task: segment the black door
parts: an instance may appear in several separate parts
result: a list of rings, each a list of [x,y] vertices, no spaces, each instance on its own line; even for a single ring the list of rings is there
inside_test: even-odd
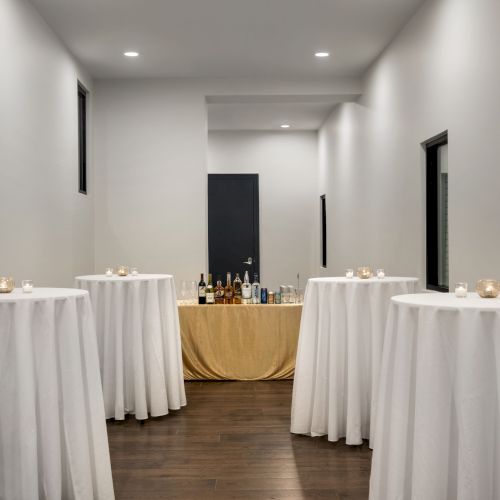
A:
[[[231,271],[232,279],[237,271],[243,281],[245,271],[249,272],[250,282],[252,282],[254,273],[259,273],[259,201],[258,174],[208,174],[208,232],[209,254],[209,271],[216,281],[218,275],[225,284],[226,273]]]

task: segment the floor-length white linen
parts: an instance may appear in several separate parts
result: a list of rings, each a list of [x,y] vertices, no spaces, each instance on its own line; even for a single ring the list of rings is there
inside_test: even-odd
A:
[[[336,441],[345,436],[347,444],[360,444],[363,439],[370,439],[371,418],[376,402],[376,395],[386,319],[390,298],[394,295],[414,292],[419,280],[415,278],[388,277],[383,279],[314,278],[309,280],[306,289],[301,324],[293,391],[291,426],[291,432],[313,436],[328,435],[328,440]]]
[[[0,499],[5,500],[77,500],[114,499],[95,330],[88,293],[82,290],[37,288],[30,294],[23,294],[20,288],[0,297]]]
[[[500,299],[482,299],[471,293],[468,298],[457,298],[450,294],[418,294],[393,298],[386,331],[374,441],[374,450],[370,488],[370,500],[498,500],[500,496]]]
[[[124,419],[126,413],[132,413],[138,419],[167,414],[170,409],[179,409],[186,404],[183,373],[180,332],[175,288],[173,276],[142,274],[138,276],[108,277],[103,275],[76,277],[76,286],[89,291],[94,310],[99,348],[106,418]]]

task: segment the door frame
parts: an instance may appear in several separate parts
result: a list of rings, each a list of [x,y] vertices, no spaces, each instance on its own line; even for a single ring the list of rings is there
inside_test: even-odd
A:
[[[254,233],[253,243],[254,247],[253,252],[254,263],[253,268],[253,272],[258,274],[260,282],[262,279],[260,272],[260,225],[259,214],[260,210],[259,203],[259,174],[240,174],[232,173],[228,174],[224,173],[209,173],[207,181],[207,222],[208,258],[209,270],[210,268],[210,224],[209,209],[208,186],[210,178],[239,179],[245,178],[253,180],[253,235]],[[250,280],[253,281],[253,276],[250,276]]]

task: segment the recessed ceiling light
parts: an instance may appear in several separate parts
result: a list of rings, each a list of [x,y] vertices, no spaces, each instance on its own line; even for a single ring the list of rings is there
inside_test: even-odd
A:
[[[329,52],[317,52],[316,51],[315,56],[319,58],[325,58],[330,56]]]
[[[124,56],[129,57],[138,57],[139,55],[139,53],[135,51],[126,51],[128,52],[124,52]]]
[[[285,129],[290,128],[290,125],[288,124],[283,124],[282,123],[281,128]]]

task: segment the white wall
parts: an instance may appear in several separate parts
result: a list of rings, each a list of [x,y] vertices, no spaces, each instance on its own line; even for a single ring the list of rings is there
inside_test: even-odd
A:
[[[178,284],[185,279],[195,279],[205,270],[207,246],[206,225],[206,158],[207,142],[206,109],[204,95],[183,85],[182,81],[141,80],[137,81],[103,81],[96,84],[94,115],[95,122],[94,139],[96,174],[96,270],[100,272],[107,267],[123,263],[139,267],[141,272],[162,272],[173,273]]]
[[[259,173],[260,221],[261,285],[274,290],[282,284],[296,284],[296,274],[300,273],[302,286],[315,273],[318,257],[317,225],[319,214],[319,199],[317,195],[317,132],[293,132],[211,131],[208,137],[208,173]]]
[[[96,170],[95,237],[95,265],[98,272],[122,262],[139,267],[143,272],[166,272],[174,274],[178,285],[184,280],[198,279],[199,273],[207,270],[207,112],[205,98],[242,98],[246,96],[303,95],[353,95],[359,93],[359,79],[349,78],[317,81],[292,80],[288,82],[257,79],[190,79],[114,80],[96,81],[94,92],[94,161]],[[295,267],[289,280],[297,273]]]
[[[89,164],[89,196],[78,194],[77,89],[77,79],[81,80],[88,89],[92,91],[92,82],[78,67],[52,32],[31,5],[23,0],[0,0],[0,208],[0,275],[12,275],[19,285],[22,279],[34,279],[36,285],[72,286],[74,275],[93,271],[93,215],[92,170]]]
[[[481,277],[500,277],[500,207],[498,193],[500,182],[500,59],[497,54],[500,43],[500,2],[489,0],[428,0],[365,76],[363,96],[358,103],[342,104],[336,108],[320,132],[320,191],[326,191],[328,210],[329,267],[323,274],[336,274],[363,263],[384,267],[392,274],[425,276],[425,213],[424,158],[420,143],[447,129],[449,133],[449,165],[450,283],[467,280],[472,285]]]

